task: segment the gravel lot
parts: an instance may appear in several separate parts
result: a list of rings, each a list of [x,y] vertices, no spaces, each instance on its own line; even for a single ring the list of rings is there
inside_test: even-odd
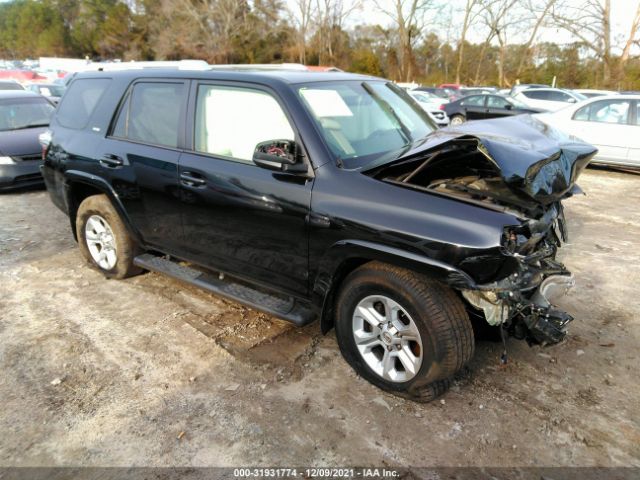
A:
[[[508,341],[510,365],[499,367],[500,344],[479,340],[473,361],[442,400],[423,406],[387,395],[354,375],[340,356],[334,334],[320,335],[318,323],[302,329],[156,274],[146,274],[124,281],[107,280],[83,264],[71,235],[67,218],[52,205],[44,191],[0,195],[0,466],[130,466],[345,465],[436,466],[640,466],[640,341],[640,175],[589,169],[579,183],[588,194],[565,202],[572,243],[562,250],[561,258],[576,275],[577,286],[561,305],[576,317],[566,343],[544,350],[513,339]]]

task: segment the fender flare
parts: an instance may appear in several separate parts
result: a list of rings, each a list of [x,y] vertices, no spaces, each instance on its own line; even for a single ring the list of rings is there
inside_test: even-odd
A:
[[[72,198],[72,193],[73,185],[80,183],[94,188],[105,194],[109,199],[118,213],[129,232],[137,243],[142,244],[141,236],[130,220],[122,203],[117,193],[109,183],[101,177],[85,172],[77,170],[69,170],[65,172],[64,192],[67,209],[74,238],[76,237],[75,221],[78,205],[74,205]]]
[[[353,265],[352,261],[356,259],[367,261],[379,261],[391,264],[429,276],[450,286],[457,289],[476,289],[476,283],[467,273],[442,261],[395,247],[362,240],[349,239],[339,241],[332,245],[319,261],[319,267],[314,281],[312,293],[314,298],[314,303],[322,306],[321,329],[324,334],[330,330],[333,324],[332,312],[333,308],[331,303],[335,297],[336,290],[343,279],[351,270],[343,268],[347,265]]]

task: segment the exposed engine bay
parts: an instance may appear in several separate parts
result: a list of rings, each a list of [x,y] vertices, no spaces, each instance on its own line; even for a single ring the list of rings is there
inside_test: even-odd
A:
[[[512,214],[520,221],[520,225],[506,225],[495,256],[466,259],[467,271],[478,281],[474,289],[461,289],[461,294],[471,306],[481,312],[490,325],[501,326],[513,336],[538,344],[552,344],[560,342],[566,336],[567,324],[574,318],[555,306],[555,302],[574,285],[573,275],[555,258],[558,248],[569,239],[561,200],[581,192],[574,181],[597,151],[590,145],[569,140],[528,116],[517,122],[510,118],[508,137],[498,121],[471,122],[458,129],[445,129],[429,137],[423,147],[388,166],[371,171],[373,175],[384,182],[447,197]]]

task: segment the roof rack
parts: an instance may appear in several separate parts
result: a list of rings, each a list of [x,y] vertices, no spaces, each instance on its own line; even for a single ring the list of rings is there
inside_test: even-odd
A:
[[[244,70],[284,70],[305,71],[309,71],[305,65],[297,63],[281,63],[279,64],[214,64],[209,66],[209,68],[214,69]]]
[[[178,61],[142,61],[120,62],[98,62],[87,65],[87,70],[108,71],[116,71],[134,69],[167,68],[176,68],[180,70],[207,70],[212,67],[206,62],[202,60],[180,60]]]

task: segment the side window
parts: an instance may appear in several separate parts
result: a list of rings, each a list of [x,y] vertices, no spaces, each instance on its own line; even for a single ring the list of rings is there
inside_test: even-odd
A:
[[[509,103],[503,98],[496,96],[488,96],[487,99],[487,106],[491,108],[498,108],[505,109],[508,104],[509,106]]]
[[[484,96],[469,96],[471,97],[464,98],[462,102],[461,101],[461,105],[468,106],[483,106],[484,104]]]
[[[181,109],[184,93],[184,85],[180,83],[142,82],[134,85],[127,95],[126,99],[121,108],[111,134],[115,137],[124,138],[145,143],[176,148],[178,144],[178,137]]]
[[[75,129],[82,129],[86,126],[97,104],[109,85],[111,81],[110,79],[95,79],[79,79],[72,82],[65,95],[63,100],[59,106],[56,116],[58,123],[64,127]]]
[[[198,89],[194,135],[194,146],[196,151],[228,157],[251,164],[254,151],[257,144],[264,141],[279,139],[294,140],[294,132],[283,110],[273,96],[261,90],[247,88],[205,85],[200,85]]]
[[[626,124],[630,107],[630,102],[627,100],[605,100],[592,103],[589,113],[589,121],[595,122],[608,123]]]
[[[554,91],[550,91],[549,93],[548,91],[548,100],[562,102],[569,102],[574,98],[569,95],[563,92]]]
[[[573,120],[582,121],[588,121],[589,119],[590,111],[592,104],[590,104],[581,108],[574,113]]]
[[[640,125],[640,101],[636,101],[636,110],[635,121],[635,125]]]
[[[526,90],[522,92],[524,96],[531,99],[543,100],[547,100],[549,99],[548,92],[546,91],[533,89],[531,90]]]

